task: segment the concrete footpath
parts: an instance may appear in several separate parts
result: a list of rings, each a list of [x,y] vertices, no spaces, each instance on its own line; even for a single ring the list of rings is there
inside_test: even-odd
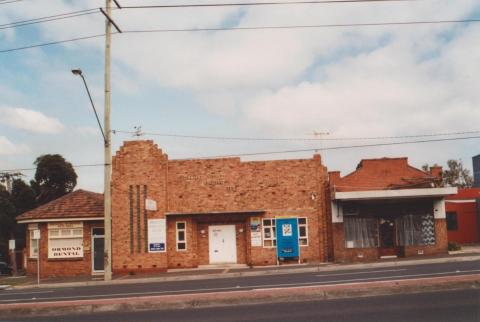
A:
[[[110,299],[103,299],[48,302],[9,304],[0,304],[0,314],[3,318],[37,316],[51,316],[73,314],[86,314],[96,312],[119,312],[149,310],[162,310],[235,305],[322,300],[326,300],[343,298],[375,296],[411,293],[421,293],[447,290],[480,289],[480,274],[471,275],[425,278],[402,280],[395,280],[361,283],[354,283],[330,285],[259,289],[244,291],[208,292],[191,294],[130,297]]]
[[[123,276],[107,282],[100,279],[96,280],[79,280],[74,278],[44,281],[39,285],[36,284],[36,279],[31,279],[16,285],[8,285],[8,281],[0,281],[0,292],[2,289],[23,289],[73,287],[124,284],[135,284],[195,280],[259,276],[278,275],[283,274],[324,272],[344,270],[357,270],[373,268],[382,268],[404,266],[410,266],[430,264],[469,261],[480,261],[480,253],[467,253],[432,257],[428,258],[402,259],[391,259],[379,262],[347,264],[335,264],[331,263],[315,265],[292,265],[250,268],[237,268],[223,267],[215,269],[200,269],[178,270],[158,275],[144,276]]]

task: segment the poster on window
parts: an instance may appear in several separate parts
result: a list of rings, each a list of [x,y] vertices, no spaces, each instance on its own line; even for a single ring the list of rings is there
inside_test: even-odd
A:
[[[262,245],[262,241],[261,232],[259,231],[252,231],[251,234],[251,246],[254,247],[261,247]]]
[[[166,252],[166,219],[148,219],[148,236],[149,252]]]

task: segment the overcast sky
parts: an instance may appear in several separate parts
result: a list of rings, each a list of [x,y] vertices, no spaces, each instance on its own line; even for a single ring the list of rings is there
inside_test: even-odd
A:
[[[313,138],[312,132],[329,132],[324,138],[403,136],[480,130],[480,94],[478,76],[480,72],[480,23],[468,23],[326,28],[158,33],[114,35],[112,49],[112,129],[132,131],[134,126],[141,126],[145,132],[207,136],[275,138]],[[81,79],[72,75],[69,70],[79,67],[83,70],[101,117],[103,108],[104,39],[99,38],[0,54],[0,169],[30,168],[37,155],[59,152],[74,164],[103,163],[102,140]],[[480,19],[480,0],[418,0],[394,2],[172,9],[132,9],[114,10],[113,17],[122,30],[169,29],[303,25]],[[341,170],[343,175],[353,170],[362,158],[393,157],[407,156],[412,165],[419,167],[424,163],[445,165],[447,159],[461,159],[471,169],[471,157],[480,153],[480,139],[470,140],[338,150],[322,152],[322,157],[329,170]],[[153,138],[172,159],[258,152],[302,149],[387,142],[387,140],[271,141],[231,141],[178,138],[157,136]],[[40,24],[0,30],[0,50],[59,40],[104,33],[104,19],[100,13]],[[103,1],[24,0],[0,5],[0,25],[18,21],[102,6]],[[102,191],[103,179],[101,167],[77,168],[80,188]],[[246,157],[241,160],[312,158],[313,152]],[[131,135],[116,133],[113,137],[114,152]],[[160,3],[146,0],[122,0],[123,5]],[[161,0],[161,4],[181,2]],[[206,0],[201,3],[224,2]]]

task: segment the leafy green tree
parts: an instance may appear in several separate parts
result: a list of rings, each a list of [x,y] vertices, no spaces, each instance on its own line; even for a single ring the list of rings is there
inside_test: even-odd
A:
[[[41,205],[58,198],[70,192],[72,192],[77,182],[77,175],[71,163],[66,161],[60,154],[48,154],[38,157],[34,163],[37,167],[35,175],[35,179],[31,181],[31,185],[37,196],[36,200],[38,205]]]
[[[464,168],[463,164],[461,160],[451,159],[447,161],[447,167],[449,168],[442,171],[442,186],[450,186],[462,188],[467,188],[472,187],[473,183],[473,179],[468,169]],[[422,167],[422,171],[428,172],[430,167],[428,164],[424,164]],[[435,162],[434,166],[438,166]]]
[[[16,223],[15,219],[17,212],[13,202],[11,196],[7,190],[0,184],[0,255],[4,253],[3,257],[5,257],[8,249],[8,241],[11,237],[14,231]]]
[[[443,180],[446,185],[453,186],[461,188],[465,188],[472,187],[473,183],[473,179],[468,169],[464,168],[463,164],[461,160],[450,159],[447,162],[448,169],[443,171]]]
[[[14,179],[12,186],[12,192],[11,197],[17,212],[17,214],[21,214],[34,208],[37,206],[36,197],[35,191],[27,184],[23,180],[19,179]]]

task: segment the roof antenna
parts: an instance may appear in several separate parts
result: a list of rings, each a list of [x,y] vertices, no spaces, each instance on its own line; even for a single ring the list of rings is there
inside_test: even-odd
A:
[[[142,130],[142,127],[140,126],[134,126],[135,131],[134,132],[132,135],[134,137],[137,139],[138,139],[145,134],[144,133]]]

